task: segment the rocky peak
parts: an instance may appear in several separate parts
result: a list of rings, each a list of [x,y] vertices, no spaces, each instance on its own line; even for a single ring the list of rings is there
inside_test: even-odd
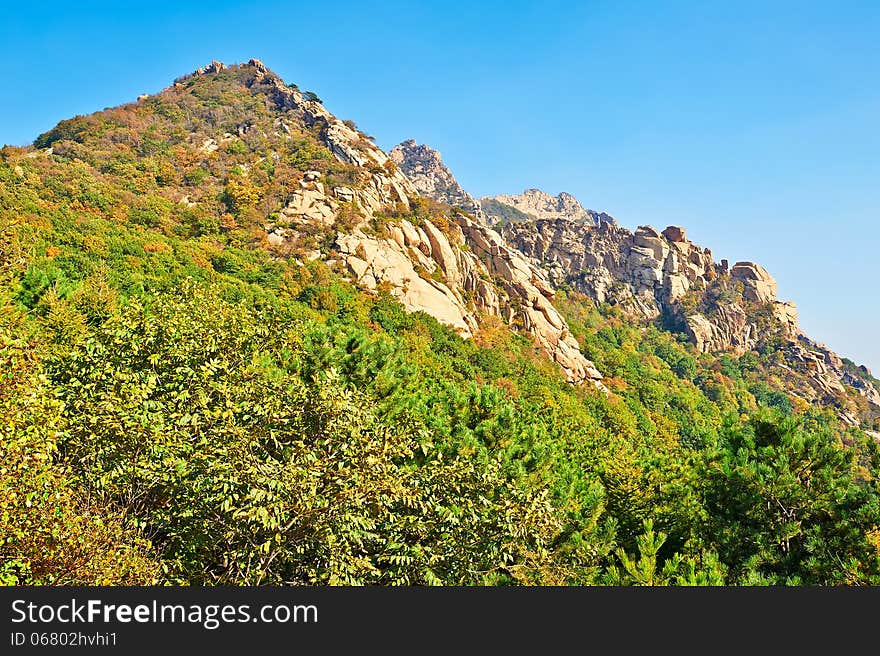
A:
[[[263,93],[277,115],[275,126],[280,134],[289,132],[288,122],[300,123],[316,130],[322,143],[339,161],[365,170],[367,181],[358,191],[343,187],[332,188],[327,204],[332,205],[335,199],[345,202],[356,202],[367,216],[387,205],[400,205],[409,208],[409,198],[419,194],[407,178],[383,151],[353,125],[341,120],[327,110],[314,94],[301,91],[294,85],[288,85],[259,59],[251,59],[247,62],[229,67],[216,61],[176,80],[174,86],[179,86],[194,77],[214,75],[226,70],[251,73],[243,77],[244,86],[254,93]],[[299,193],[300,198],[293,199],[297,209],[314,208],[324,202],[314,194],[322,195],[323,191],[308,187],[317,180],[303,180],[302,192],[316,192],[311,195]],[[314,219],[320,214],[327,223],[327,208],[319,212],[316,208],[313,213],[293,211],[298,215]]]
[[[221,72],[227,68],[226,64],[217,60],[213,60],[210,64],[200,67],[190,74],[184,75],[174,80],[174,84],[179,84],[195,76],[208,75]],[[258,60],[251,60],[251,62],[260,61]]]
[[[389,152],[389,156],[421,195],[436,201],[445,203],[455,208],[459,208],[481,220],[483,215],[479,202],[463,189],[446,165],[443,163],[440,152],[424,144],[420,145],[412,138],[397,145]]]
[[[497,203],[510,207],[523,214],[535,219],[564,219],[596,226],[602,223],[616,224],[614,218],[604,212],[598,212],[584,208],[576,198],[567,192],[562,192],[555,197],[539,189],[531,188],[518,195],[501,195],[483,198],[484,211],[489,219],[490,223],[506,222],[497,211],[490,211],[487,206],[491,206]]]
[[[519,195],[504,195],[485,197],[478,200],[464,190],[442,159],[438,151],[424,144],[420,145],[412,138],[394,147],[388,154],[421,195],[463,210],[488,225],[503,224],[510,221],[551,218],[563,218],[598,225],[602,223],[616,224],[615,218],[606,213],[585,209],[575,197],[565,191],[553,196],[537,188],[528,189]]]

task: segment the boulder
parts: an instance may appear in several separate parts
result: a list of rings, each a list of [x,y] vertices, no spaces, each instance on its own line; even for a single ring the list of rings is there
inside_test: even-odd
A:
[[[404,235],[406,245],[411,247],[418,248],[421,242],[421,238],[416,228],[408,221],[404,219],[400,221],[399,225]]]
[[[662,235],[654,228],[651,226],[644,225],[646,226],[640,226],[636,228],[635,236],[641,236],[645,237],[658,238]]]
[[[687,242],[684,228],[677,226],[669,226],[661,233],[665,238],[672,242]]]
[[[285,241],[284,235],[277,232],[272,232],[267,234],[267,240],[270,245],[276,247],[282,245]]]
[[[355,201],[356,197],[356,193],[353,189],[346,187],[337,187],[333,189],[334,196],[342,202],[351,202]]]
[[[700,314],[696,314],[686,317],[685,331],[691,341],[699,352],[703,353],[710,352],[714,334],[712,325],[706,317]]]
[[[423,226],[424,231],[430,243],[431,256],[441,267],[448,281],[452,283],[457,283],[462,279],[457,264],[455,254],[446,236],[432,223],[428,220],[425,220]]]
[[[361,234],[337,236],[337,246],[355,281],[373,290],[382,282],[391,285],[391,292],[408,311],[423,311],[433,316],[439,321],[453,327],[464,336],[470,336],[477,325],[476,318],[467,311],[461,298],[451,289],[442,283],[432,280],[425,280],[416,273],[411,259],[396,243],[377,239]]]
[[[672,303],[676,302],[686,294],[690,287],[690,283],[685,275],[677,274],[672,274],[667,277],[664,282],[664,286],[667,294],[668,301]]]
[[[741,281],[744,286],[744,298],[748,301],[763,303],[769,303],[775,300],[778,290],[776,280],[761,266],[751,262],[737,262],[732,268],[730,273],[731,277]]]
[[[774,301],[772,304],[772,310],[774,318],[781,324],[783,335],[790,339],[795,339],[799,333],[798,322],[798,312],[795,303],[791,302],[786,302]]]
[[[650,251],[652,258],[660,262],[664,261],[669,250],[669,247],[666,241],[660,237],[656,237],[643,233],[637,232],[634,237],[634,242],[637,247]]]

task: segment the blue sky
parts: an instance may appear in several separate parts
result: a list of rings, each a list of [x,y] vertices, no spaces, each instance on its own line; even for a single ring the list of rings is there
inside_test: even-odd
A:
[[[878,271],[880,234],[880,3],[876,2],[480,2],[290,2],[85,2],[48,2],[6,9],[0,27],[5,90],[0,108],[0,143],[25,144],[60,119],[133,100],[138,94],[158,92],[176,77],[214,59],[237,63],[257,56],[287,80],[318,93],[333,113],[354,120],[386,149],[409,137],[438,148],[463,185],[475,195],[519,192],[528,187],[571,192],[588,207],[613,213],[623,225],[685,225],[692,240],[710,247],[717,258],[757,260],[780,281],[780,297],[798,303],[802,326],[809,335],[880,374]]]

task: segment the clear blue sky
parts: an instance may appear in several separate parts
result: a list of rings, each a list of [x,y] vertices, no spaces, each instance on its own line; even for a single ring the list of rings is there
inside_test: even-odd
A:
[[[798,302],[802,325],[810,335],[880,374],[878,275],[880,237],[880,2],[754,2],[451,2],[308,2],[85,2],[18,3],[5,9],[0,28],[4,91],[0,109],[0,143],[25,144],[63,118],[133,100],[138,94],[157,92],[176,77],[214,59],[233,63],[257,56],[287,80],[318,93],[332,112],[355,121],[387,148],[408,137],[438,148],[463,185],[475,195],[519,192],[528,187],[571,192],[589,207],[614,213],[623,225],[685,225],[692,240],[712,248],[717,258],[755,260],[779,279],[781,298]]]

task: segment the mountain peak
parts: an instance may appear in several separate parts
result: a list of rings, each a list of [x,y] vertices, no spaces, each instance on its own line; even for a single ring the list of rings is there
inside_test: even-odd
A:
[[[539,188],[529,188],[519,195],[502,195],[476,199],[463,188],[443,161],[440,152],[424,144],[419,145],[415,139],[408,139],[395,146],[389,153],[390,158],[394,161],[420,194],[432,199],[464,210],[488,225],[502,224],[512,221],[521,221],[562,218],[594,225],[605,223],[616,225],[615,219],[608,214],[585,209],[574,196],[566,192],[553,196]]]
[[[668,321],[702,353],[754,351],[772,343],[781,343],[787,373],[796,372],[797,394],[808,402],[837,404],[851,426],[878,416],[880,389],[866,373],[800,338],[795,305],[776,300],[776,283],[762,267],[751,262],[715,263],[709,250],[689,242],[682,227],[672,225],[661,232],[644,226],[632,232],[616,227],[612,217],[587,209],[568,191],[552,195],[533,186],[520,194],[476,200],[461,187],[435,150],[410,138],[387,155],[350,121],[339,120],[313,95],[285,82],[257,59],[241,64],[210,63],[142,101],[63,121],[35,141],[35,146],[60,163],[80,160],[122,186],[130,183],[132,157],[167,164],[139,186],[153,190],[151,201],[134,200],[130,215],[150,226],[192,222],[194,216],[220,230],[245,230],[279,258],[323,259],[366,290],[389,290],[408,311],[423,311],[467,336],[477,336],[483,317],[496,317],[525,334],[574,382],[592,380],[599,386],[602,376],[583,354],[555,302],[555,288],[565,285],[599,304],[610,303],[639,321]],[[471,217],[420,201],[418,193],[472,213]],[[845,385],[857,390],[859,405],[848,400]],[[503,224],[499,231],[488,229],[488,224]]]
[[[299,91],[297,85],[284,83],[280,76],[264,64],[262,60],[256,58],[252,58],[245,62],[228,65],[221,61],[213,60],[208,64],[200,67],[173,80],[173,87],[179,87],[190,82],[195,78],[216,76],[218,74],[226,72],[232,75],[233,79],[240,81],[245,87],[252,88],[259,83],[269,84],[264,90],[269,92],[274,87]],[[320,102],[315,94],[308,92],[300,92],[309,100],[316,100]]]
[[[409,139],[397,145],[389,152],[389,156],[407,177],[419,193],[429,198],[462,209],[482,220],[482,213],[479,202],[463,189],[447,166],[443,162],[440,152],[424,144],[420,145],[413,139]]]
[[[492,222],[506,222],[510,220],[509,213],[505,208],[499,208],[498,204],[514,210],[534,219],[565,219],[595,225],[602,223],[616,224],[616,220],[608,214],[584,208],[574,196],[567,192],[560,192],[556,197],[538,188],[530,188],[518,195],[500,195],[481,199],[484,210]]]

